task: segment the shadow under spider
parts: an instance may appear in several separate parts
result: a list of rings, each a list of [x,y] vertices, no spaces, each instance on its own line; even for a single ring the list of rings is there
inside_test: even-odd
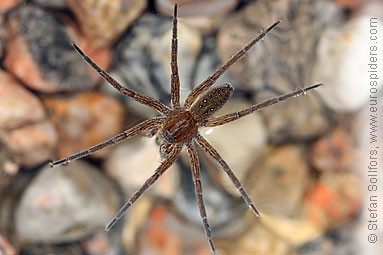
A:
[[[305,94],[309,90],[319,87],[321,83],[305,88],[296,90],[284,95],[272,98],[243,110],[216,117],[210,117],[225,104],[234,92],[234,88],[228,83],[210,88],[225,71],[247,53],[252,47],[281,22],[281,20],[277,21],[252,40],[192,91],[186,99],[183,106],[180,105],[180,84],[177,61],[177,3],[175,3],[172,24],[171,61],[171,108],[157,100],[131,90],[122,86],[81,51],[79,47],[73,42],[73,46],[82,57],[109,83],[123,95],[129,96],[134,100],[157,110],[161,115],[155,118],[144,121],[104,142],[65,158],[51,163],[52,166],[67,164],[71,161],[84,157],[101,149],[137,135],[143,135],[149,137],[156,135],[161,137],[160,153],[165,158],[155,171],[121,208],[106,227],[106,231],[110,230],[136,200],[174,163],[185,145],[190,159],[192,174],[195,186],[195,192],[205,232],[214,255],[215,250],[204,204],[200,176],[200,167],[197,153],[194,146],[195,142],[215,160],[219,163],[240,193],[243,199],[256,215],[261,216],[253,202],[236,176],[224,159],[198,132],[198,127],[213,127],[222,125],[241,118],[258,110],[291,98]]]

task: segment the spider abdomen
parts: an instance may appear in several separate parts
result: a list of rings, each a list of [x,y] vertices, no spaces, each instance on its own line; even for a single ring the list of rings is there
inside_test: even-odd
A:
[[[198,124],[189,111],[185,110],[176,110],[169,115],[164,126],[162,133],[164,137],[168,142],[173,143],[184,141],[189,139],[195,135],[197,131]]]
[[[224,85],[217,86],[210,89],[204,94],[198,98],[192,106],[191,105],[190,111],[194,119],[199,123],[200,123],[209,117],[223,106],[228,100],[232,95],[235,89],[229,84],[222,84]]]

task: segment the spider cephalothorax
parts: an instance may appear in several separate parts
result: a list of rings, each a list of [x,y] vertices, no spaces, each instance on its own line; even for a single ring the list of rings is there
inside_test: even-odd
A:
[[[93,153],[107,146],[115,144],[137,135],[143,135],[150,137],[157,135],[161,139],[160,152],[164,159],[152,175],[130,198],[106,227],[108,232],[117,221],[140,196],[146,190],[174,163],[179,156],[183,147],[186,147],[191,162],[192,174],[195,186],[195,192],[205,232],[212,250],[215,254],[215,248],[213,243],[202,194],[202,187],[200,179],[200,169],[198,157],[194,144],[196,143],[220,164],[240,193],[245,202],[254,212],[258,216],[260,215],[253,202],[229,166],[220,155],[198,132],[199,126],[213,127],[229,123],[270,105],[304,94],[308,91],[322,85],[318,84],[303,89],[299,89],[284,95],[270,99],[242,110],[217,117],[210,116],[217,111],[228,101],[234,90],[231,85],[226,84],[210,88],[226,70],[243,56],[261,39],[282,21],[277,21],[267,29],[263,31],[233,56],[210,76],[193,90],[185,100],[184,105],[180,106],[180,83],[178,74],[177,55],[177,4],[174,4],[173,29],[171,48],[171,108],[153,98],[138,93],[122,86],[96,64],[73,43],[74,47],[91,66],[108,82],[122,94],[131,98],[158,111],[161,115],[155,118],[144,121],[133,127],[102,143],[58,161],[52,162],[52,166],[62,164],[66,164],[73,160],[78,159]]]

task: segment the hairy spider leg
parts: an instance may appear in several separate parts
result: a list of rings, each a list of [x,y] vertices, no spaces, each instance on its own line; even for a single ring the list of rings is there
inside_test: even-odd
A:
[[[111,85],[121,94],[130,97],[134,100],[140,103],[148,106],[156,110],[162,114],[167,114],[171,111],[170,110],[167,106],[155,99],[144,95],[129,89],[125,87],[120,84],[105,71],[100,68],[91,58],[84,54],[82,50],[73,42],[72,44],[73,46],[76,50],[92,68],[94,68],[102,77],[104,79]]]
[[[174,12],[172,22],[173,26],[172,27],[172,33],[171,54],[171,72],[172,70],[171,79],[171,103],[173,110],[181,109],[180,108],[180,81],[178,72],[177,57],[178,44],[177,33],[177,3],[175,3],[174,8]]]
[[[234,173],[228,165],[214,147],[208,143],[208,141],[204,139],[201,135],[198,134],[196,138],[198,144],[214,159],[218,162],[229,177],[233,183],[240,193],[243,199],[246,203],[253,211],[257,216],[261,216],[259,212],[256,208],[253,202],[238,179],[235,175]]]
[[[265,30],[261,31],[262,32],[234,55],[224,64],[217,69],[214,74],[210,76],[204,81],[200,84],[190,93],[185,101],[185,107],[188,108],[192,105],[199,95],[205,91],[214,84],[217,79],[224,73],[225,73],[228,68],[235,63],[245,55],[255,44],[261,40],[274,28],[283,20],[279,20],[275,22],[275,23]]]
[[[179,156],[182,149],[183,145],[177,144],[173,144],[171,150],[168,157],[163,161],[155,171],[153,175],[146,180],[145,182],[132,196],[122,207],[117,213],[107,226],[105,230],[109,232],[110,230],[115,224],[126,212],[135,201],[153,184],[158,180],[161,176],[176,160]]]
[[[186,145],[189,156],[192,169],[192,174],[194,182],[195,188],[195,193],[197,200],[201,218],[202,218],[205,233],[210,245],[213,252],[215,255],[216,250],[212,239],[211,230],[208,221],[202,194],[202,186],[200,176],[200,168],[198,156],[193,144],[191,142]]]
[[[306,88],[296,90],[286,94],[272,98],[260,103],[239,111],[227,114],[217,117],[211,117],[205,120],[201,125],[207,127],[213,127],[225,124],[238,119],[254,112],[261,109],[288,99],[294,98],[298,96],[306,94],[308,90],[314,89],[323,85],[321,82],[317,84],[313,85]]]
[[[113,145],[119,143],[124,140],[132,137],[143,132],[154,128],[160,125],[164,122],[165,118],[164,117],[160,118],[155,118],[144,121],[129,129],[121,133],[106,141],[82,151],[79,152],[68,157],[51,163],[52,167],[60,164],[65,165],[71,161],[87,156],[96,152],[108,146]]]

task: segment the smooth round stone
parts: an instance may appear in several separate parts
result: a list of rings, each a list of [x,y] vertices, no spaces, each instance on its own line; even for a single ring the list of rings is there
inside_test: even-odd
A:
[[[45,111],[42,104],[38,98],[27,90],[16,81],[7,73],[3,71],[0,71],[0,129],[10,129],[24,125],[42,120],[45,116]]]
[[[79,91],[93,88],[99,78],[96,72],[90,73],[90,67],[73,48],[71,45],[72,41],[81,42],[81,35],[76,34],[74,22],[68,22],[64,23],[51,13],[32,5],[20,5],[15,10],[10,13],[8,20],[8,28],[9,38],[8,45],[4,62],[4,66],[28,87],[43,92]],[[105,69],[104,64],[98,64]],[[100,52],[104,55],[104,50]],[[84,49],[85,53],[89,51]]]
[[[230,167],[235,173],[239,180],[243,180],[248,172],[252,167],[257,159],[261,156],[265,147],[267,140],[267,132],[262,118],[259,113],[254,113],[250,115],[224,125],[212,128],[201,128],[200,133],[220,154]],[[211,159],[210,162],[214,162],[213,165],[219,177],[218,182],[227,191],[236,196],[241,196],[220,165]],[[249,104],[242,100],[236,99],[234,98],[229,100],[227,104],[215,115],[218,116],[237,111],[249,107]],[[203,150],[204,157],[211,157]]]
[[[24,192],[15,213],[15,226],[16,234],[18,238],[27,242],[51,243],[56,242],[61,243],[76,240],[82,238],[99,228],[104,228],[105,226],[114,215],[119,205],[119,198],[114,186],[99,170],[86,163],[79,161],[75,161],[66,166],[57,166],[53,168],[49,166],[44,167]]]
[[[217,27],[227,13],[231,11],[238,5],[239,1],[237,0],[192,0],[194,1],[186,0],[181,1],[177,1],[178,5],[178,17],[183,23],[188,25],[196,29],[204,34],[210,33],[217,29]],[[174,1],[170,0],[156,0],[155,3],[159,13],[169,16],[173,16]]]
[[[122,104],[116,99],[110,96],[102,94],[98,92],[83,92],[65,97],[54,97],[46,98],[44,102],[50,114],[51,118],[57,129],[59,134],[59,142],[57,151],[59,158],[63,158],[80,151],[95,145],[113,137],[122,131],[123,127],[124,111]],[[105,155],[106,150],[102,150],[93,155],[100,156]]]
[[[379,56],[383,56],[383,48],[378,46],[383,45],[383,37],[377,37],[377,40],[370,39],[372,29],[370,25],[371,16],[360,16],[350,20],[342,26],[334,27],[329,27],[322,35],[318,46],[316,52],[317,57],[311,79],[313,81],[321,81],[326,85],[317,92],[328,107],[337,112],[353,112],[358,110],[366,104],[370,97],[371,89],[375,91],[381,88],[383,83],[381,79],[378,79],[383,61]],[[376,31],[383,31],[383,23],[376,18]]]
[[[54,153],[58,140],[58,135],[56,130],[52,122],[46,120],[41,122],[34,124],[11,130],[4,135],[1,140],[5,145],[10,152],[14,155],[15,160],[19,163],[23,165],[33,166],[34,165],[50,159],[54,157]]]
[[[248,229],[240,236],[226,240],[224,239],[218,244],[222,244],[222,250],[227,251],[223,254],[271,254],[286,255],[291,254],[292,246],[288,242],[284,240],[279,236],[274,234],[267,228],[259,224],[257,220],[248,223]]]
[[[65,0],[32,0],[32,2],[43,7],[50,8],[55,8],[60,9],[67,8],[67,1]]]
[[[97,47],[104,47],[112,44],[126,29],[144,10],[146,6],[146,0],[116,0],[112,1],[96,0],[84,0],[80,1],[74,0],[68,0],[67,3],[78,19],[83,32],[94,42]]]
[[[139,138],[134,138],[126,142],[124,142],[116,148],[106,160],[105,167],[107,174],[114,179],[127,193],[126,199],[142,185],[154,172],[163,160],[160,156],[159,147],[154,138],[149,139],[143,137]],[[178,187],[179,183],[178,173],[179,169],[175,163],[159,178],[155,184],[146,191],[144,195],[159,196],[167,198],[173,197]]]
[[[274,148],[271,148],[259,164],[254,165],[254,168],[245,176],[243,184],[262,215],[263,212],[279,216],[289,217],[299,212],[299,210],[304,193],[311,181],[309,174],[309,167],[306,160],[305,147],[301,145],[287,145]]]
[[[2,0],[0,3],[0,14],[5,13],[15,6],[21,1],[19,0]]]

